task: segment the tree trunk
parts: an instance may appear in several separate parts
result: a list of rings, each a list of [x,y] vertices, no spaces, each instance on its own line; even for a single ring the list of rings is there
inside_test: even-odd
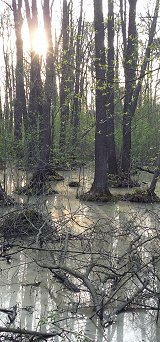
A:
[[[122,1],[124,0],[120,0],[120,13],[121,23],[122,31],[123,47],[123,62],[125,61],[126,45],[127,45],[126,32],[126,20],[127,22],[126,17],[126,0]]]
[[[2,123],[3,114],[2,107],[2,100],[1,91],[0,93],[0,131],[1,133]]]
[[[5,104],[4,109],[5,119],[4,121],[5,127],[4,127],[6,135],[9,134],[9,123],[10,109],[9,92],[9,57],[8,53],[4,51],[3,56],[4,56],[5,68]]]
[[[159,11],[159,5],[160,1],[156,0],[155,8],[152,22],[150,30],[149,35],[148,43],[145,51],[143,61],[141,67],[140,73],[138,79],[137,85],[135,85],[134,77],[136,76],[135,70],[136,66],[136,60],[134,56],[134,51],[137,56],[135,48],[133,45],[132,37],[131,32],[128,37],[128,52],[126,52],[125,75],[125,99],[124,104],[123,127],[123,135],[122,158],[122,163],[121,167],[123,172],[130,177],[131,155],[131,122],[136,110],[139,96],[142,86],[143,79],[145,75],[146,69],[149,62],[151,49],[156,28],[158,15]],[[131,17],[134,10],[133,5],[136,5],[135,0],[134,2],[130,0],[130,12],[132,10]],[[133,22],[133,30],[136,35],[135,29],[137,28]],[[128,57],[132,52],[132,58],[128,59]],[[132,33],[132,25],[131,27],[131,31]],[[131,65],[133,61],[133,66]],[[128,68],[127,66],[128,63]]]
[[[70,83],[69,66],[68,67],[69,60],[69,16],[68,9],[67,0],[63,0],[63,11],[62,32],[62,37],[63,41],[62,46],[63,53],[62,60],[62,72],[61,76],[60,93],[60,140],[59,144],[61,153],[65,153],[66,141],[66,129],[68,124],[69,116],[69,85]]]
[[[156,161],[156,166],[152,180],[148,189],[148,193],[152,195],[154,195],[155,190],[156,188],[157,182],[159,178],[160,174],[160,155],[159,155]]]
[[[124,64],[125,82],[125,94],[124,103],[123,126],[123,135],[122,158],[122,163],[121,167],[122,171],[125,175],[125,177],[130,178],[131,156],[131,120],[130,105],[132,98],[133,91],[135,86],[136,75],[137,53],[137,40],[136,17],[136,10],[137,0],[129,0],[129,13],[128,36],[128,40],[126,50],[126,55]]]
[[[105,67],[104,69],[105,61],[104,33],[104,23],[102,7],[102,0],[94,0],[94,18],[95,40],[95,60],[96,82],[96,120],[95,143],[95,168],[94,181],[92,186],[90,192],[101,195],[111,196],[108,186],[107,169],[108,165],[107,154],[107,138],[106,115],[106,98],[104,93],[105,85]]]
[[[130,106],[130,110],[132,118],[133,117],[135,113],[138,101],[139,96],[142,86],[143,79],[145,75],[148,64],[150,60],[150,55],[152,47],[152,45],[156,30],[158,16],[159,10],[160,0],[156,0],[155,9],[151,26],[149,34],[149,37],[143,60],[143,62],[141,66],[140,73],[138,78],[138,82],[133,92],[132,100]]]
[[[53,176],[55,180],[61,180],[64,178],[56,174],[54,168],[49,165],[50,160],[51,138],[51,107],[53,96],[53,92],[55,87],[54,83],[55,79],[55,73],[53,53],[52,33],[51,28],[51,18],[49,4],[49,0],[45,0],[43,3],[43,12],[44,24],[48,46],[46,53],[46,70],[45,68],[46,76],[44,86],[42,86],[41,73],[41,67],[38,54],[34,52],[32,44],[32,38],[38,27],[38,19],[37,4],[36,0],[32,0],[32,15],[31,17],[29,4],[28,0],[25,0],[26,10],[31,42],[31,60],[30,81],[29,110],[28,129],[27,133],[31,133],[31,138],[29,142],[29,151],[28,159],[29,163],[34,163],[35,169],[32,177],[28,185],[20,189],[20,193],[31,194],[41,194],[49,190],[46,183],[49,175]],[[36,150],[37,139],[40,144],[40,151],[39,156],[36,156],[37,148]],[[37,133],[39,141],[35,135]],[[38,130],[38,122],[39,124],[39,133]]]
[[[115,61],[114,63],[115,58],[114,49],[114,13],[113,0],[108,0],[108,43],[107,64],[107,79],[106,100],[107,124],[107,142],[108,164],[108,173],[116,175],[118,172],[117,168],[116,153],[115,143],[114,132],[114,83],[115,79],[114,70]]]
[[[14,107],[14,136],[17,141],[20,141],[22,138],[22,119],[25,121],[27,115],[26,104],[25,92],[24,83],[24,77],[23,56],[23,43],[21,31],[22,29],[23,20],[21,12],[22,6],[22,0],[18,0],[18,4],[16,4],[16,0],[12,0],[12,5],[14,17],[14,21],[16,38],[16,95]]]
[[[72,119],[72,141],[73,145],[77,144],[78,135],[80,119],[81,104],[80,91],[80,82],[81,72],[82,52],[81,46],[82,44],[83,27],[82,23],[83,7],[83,0],[81,0],[80,5],[80,13],[78,23],[78,27],[76,43],[76,54],[75,73],[75,80],[74,95],[73,100]]]
[[[39,157],[39,140],[38,123],[41,119],[43,114],[43,93],[41,75],[41,71],[40,58],[38,54],[33,50],[33,40],[34,34],[38,28],[38,17],[37,2],[36,0],[32,0],[32,13],[31,15],[30,6],[28,0],[25,0],[26,13],[29,30],[30,35],[31,53],[31,57],[30,80],[30,92],[29,96],[28,117],[28,121],[26,134],[27,154],[27,164],[36,165]]]
[[[46,56],[46,75],[44,87],[43,113],[40,119],[40,161],[41,165],[43,162],[44,166],[44,167],[49,164],[50,159],[51,141],[51,107],[53,96],[53,90],[55,86],[54,84],[55,80],[55,71],[53,53],[52,33],[51,28],[51,18],[49,4],[49,0],[45,0],[43,3],[43,10],[44,24],[47,42],[48,43],[47,47]]]

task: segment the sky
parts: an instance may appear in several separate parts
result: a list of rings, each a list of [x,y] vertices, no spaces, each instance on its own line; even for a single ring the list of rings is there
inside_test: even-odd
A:
[[[54,0],[53,9],[53,23],[54,29],[56,26],[57,36],[60,32],[61,28],[61,24],[62,8],[63,0]],[[145,16],[148,10],[152,12],[153,14],[154,3],[155,5],[155,0],[137,0],[137,12],[138,16],[142,14],[142,16]],[[45,36],[43,30],[43,24],[42,13],[41,16],[41,21],[39,33],[37,35],[35,39],[35,46],[38,52],[41,52],[45,50],[46,43],[45,42]],[[84,4],[83,6],[85,15],[85,19],[88,21],[93,21],[93,15],[94,17],[93,8],[93,0],[84,0]],[[6,4],[12,5],[12,0],[0,0],[0,13],[3,13],[4,9],[8,6]],[[80,0],[73,0],[74,8],[74,16],[78,18],[79,12],[79,10]],[[29,47],[29,39],[27,31],[27,23],[23,29],[23,36],[25,41],[25,45]],[[103,1],[103,5],[104,17],[107,16],[107,0],[101,0]],[[115,11],[117,11],[119,0],[115,0]],[[41,4],[42,0],[37,0],[37,4]],[[143,28],[143,19],[139,22],[142,23],[142,30]],[[0,45],[0,53],[2,49]],[[38,38],[41,37],[41,39]],[[1,46],[1,41],[0,44]]]
[[[62,8],[63,0],[54,0],[53,15],[53,21],[55,28],[56,26],[57,36],[59,33],[61,28],[61,24]],[[137,0],[137,11],[138,17],[141,13],[143,17],[144,16],[145,16],[148,10],[148,8],[151,13],[153,13],[154,3],[155,5],[155,0]],[[43,29],[43,24],[42,25],[41,23],[39,32],[35,38],[35,47],[37,51],[44,54],[46,44],[45,39],[45,37]],[[85,19],[88,21],[93,21],[93,0],[84,0],[84,7]],[[29,38],[27,30],[27,24],[26,24],[23,29],[23,36],[25,44],[25,50],[29,49]],[[0,13],[3,13],[4,9],[9,6],[5,5],[8,3],[10,5],[12,4],[12,0],[0,0]],[[79,12],[79,8],[80,0],[73,0],[74,8],[74,14],[78,19]],[[107,14],[107,0],[103,0],[103,4],[104,18]],[[145,27],[143,23],[143,19],[140,20],[140,25],[142,28],[142,36],[143,34],[143,27]],[[2,39],[0,39],[0,53],[2,56]],[[115,12],[118,8],[116,4],[119,4],[119,0],[115,0]],[[37,4],[41,4],[42,0],[37,0]],[[42,14],[41,16],[41,22],[43,23]]]
[[[137,9],[138,13],[142,11],[143,13],[148,8],[151,10],[153,8],[155,1],[153,0],[137,0]],[[93,0],[84,0],[84,7],[85,15],[87,20],[92,20],[93,16]],[[56,14],[58,15],[59,10],[63,8],[62,7],[63,0],[54,0],[54,6],[56,9]],[[10,6],[12,4],[12,0],[0,0],[0,12],[2,12],[6,6],[7,2]],[[75,9],[75,11],[77,10],[78,12],[80,0],[73,0]],[[103,7],[104,13],[107,13],[107,0],[103,0]],[[119,0],[115,0],[115,4],[119,4]],[[41,0],[37,0],[37,3],[41,3]]]

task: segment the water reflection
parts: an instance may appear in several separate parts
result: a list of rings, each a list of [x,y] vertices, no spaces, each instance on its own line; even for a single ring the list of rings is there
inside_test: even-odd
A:
[[[68,187],[68,181],[79,179],[79,173],[73,171],[64,173],[65,181],[51,185],[59,191],[59,195],[42,198],[27,198],[18,195],[17,199],[22,203],[26,201],[50,212],[53,218],[64,230],[73,229],[76,234],[89,229],[93,229],[93,236],[91,241],[78,241],[77,244],[70,245],[72,252],[69,256],[70,267],[75,267],[75,261],[78,269],[85,270],[91,262],[107,266],[108,270],[102,273],[95,267],[91,275],[92,281],[105,284],[105,278],[108,271],[111,267],[119,267],[120,271],[129,270],[129,277],[126,273],[126,284],[122,292],[121,287],[122,280],[118,281],[120,290],[114,293],[114,283],[118,279],[110,279],[105,286],[106,293],[106,301],[110,299],[111,294],[114,294],[114,303],[109,300],[108,305],[118,305],[120,300],[124,299],[140,286],[140,280],[134,275],[135,267],[139,267],[138,261],[146,268],[146,274],[140,272],[142,283],[145,277],[153,277],[153,269],[156,268],[156,274],[160,277],[160,265],[157,259],[159,245],[151,238],[159,234],[158,228],[159,218],[159,205],[150,205],[128,204],[122,202],[105,204],[83,203],[76,199],[76,189]],[[39,250],[38,255],[32,251],[23,250],[13,256],[11,266],[4,260],[0,259],[1,276],[0,281],[0,288],[1,292],[0,303],[0,308],[9,308],[18,303],[17,317],[14,325],[24,328],[47,331],[59,326],[65,330],[64,337],[55,337],[54,341],[61,341],[69,339],[73,341],[84,341],[87,336],[91,341],[104,342],[159,342],[160,330],[159,319],[156,325],[156,311],[146,311],[126,312],[114,317],[116,322],[107,328],[103,329],[96,317],[89,319],[93,314],[90,295],[79,281],[74,279],[75,283],[81,287],[81,294],[74,294],[66,290],[54,276],[51,272],[36,266],[35,259],[49,262],[52,256],[47,252]],[[0,182],[5,179],[7,192],[12,193],[17,184],[23,185],[27,176],[23,173],[13,170],[1,176]],[[92,173],[90,169],[82,181],[83,188],[89,189],[92,178]],[[8,318],[6,314],[0,313],[1,324],[7,324]],[[158,277],[153,282],[153,287],[158,293],[160,289]],[[80,249],[85,256],[77,253]],[[6,209],[1,209],[4,214]],[[80,300],[81,306],[77,306]],[[59,249],[64,246],[58,245]],[[139,244],[139,235],[141,239]],[[132,277],[132,286],[130,279]]]

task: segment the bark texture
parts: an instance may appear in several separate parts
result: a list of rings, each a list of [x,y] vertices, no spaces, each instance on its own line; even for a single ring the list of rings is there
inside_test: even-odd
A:
[[[105,81],[105,58],[104,35],[104,23],[102,5],[102,0],[94,0],[94,18],[95,40],[95,60],[96,82],[96,118],[95,141],[95,170],[94,181],[90,191],[96,193],[100,195],[105,194],[111,196],[108,186],[107,167],[108,167],[107,150],[107,136],[106,113],[106,101],[105,88],[106,90]]]
[[[108,42],[107,63],[107,80],[106,97],[106,101],[107,123],[107,140],[108,162],[108,173],[116,175],[118,172],[117,168],[116,153],[115,143],[114,130],[114,85],[115,81],[114,66],[115,62],[114,61],[115,56],[114,49],[114,9],[113,0],[108,0]]]
[[[23,55],[23,42],[21,30],[22,30],[23,20],[21,11],[22,9],[22,0],[18,0],[17,4],[16,0],[12,0],[12,6],[13,10],[14,20],[16,39],[16,95],[14,107],[14,136],[17,141],[20,141],[22,138],[22,124],[23,120],[25,121],[27,116],[26,103],[25,91],[24,84],[24,76]]]
[[[67,2],[66,0],[63,0],[63,11],[62,32],[62,50],[63,50],[61,75],[60,94],[60,140],[59,144],[60,146],[60,150],[63,154],[65,152],[66,140],[66,129],[68,124],[69,116],[69,86],[70,82],[69,67],[69,14]]]
[[[51,15],[49,3],[49,0],[45,0],[43,3],[43,12],[44,24],[47,42],[46,61],[46,67],[45,69],[46,75],[44,87],[43,106],[43,110],[42,115],[40,119],[40,163],[44,165],[44,167],[48,165],[50,161],[51,139],[51,106],[55,102],[53,98],[54,93],[53,91],[55,87],[55,71],[53,51],[52,35],[51,22]]]

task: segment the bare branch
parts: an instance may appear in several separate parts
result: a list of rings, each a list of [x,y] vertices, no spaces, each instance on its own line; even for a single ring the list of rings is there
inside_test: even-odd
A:
[[[57,336],[61,336],[62,332],[57,331],[49,332],[51,333],[46,333],[38,331],[30,330],[15,328],[1,327],[0,325],[0,332],[4,332],[17,334],[26,335],[36,336],[39,337],[37,336],[44,338],[49,338]]]

